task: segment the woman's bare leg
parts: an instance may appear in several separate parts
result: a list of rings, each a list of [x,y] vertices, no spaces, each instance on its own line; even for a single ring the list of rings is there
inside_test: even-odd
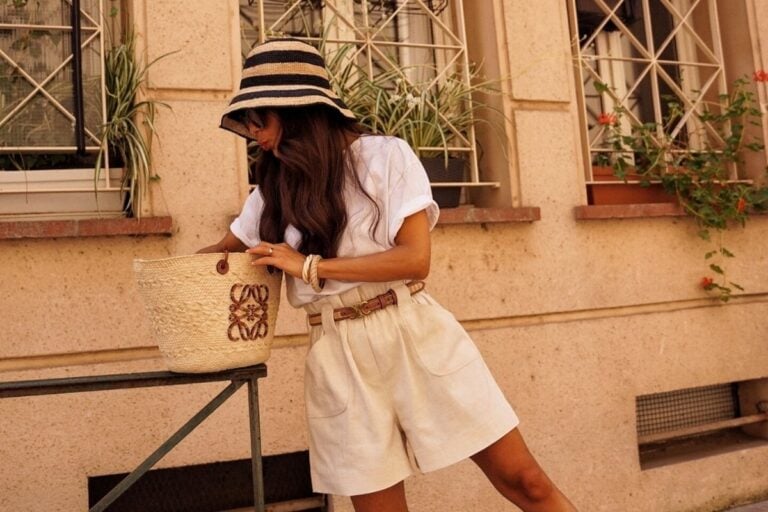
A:
[[[356,512],[408,512],[405,496],[404,485],[403,481],[389,488],[371,493],[351,497],[354,508]]]
[[[473,461],[480,467],[498,491],[509,500],[526,512],[576,512],[576,509],[542,470],[528,449],[517,427],[496,442],[472,457]]]

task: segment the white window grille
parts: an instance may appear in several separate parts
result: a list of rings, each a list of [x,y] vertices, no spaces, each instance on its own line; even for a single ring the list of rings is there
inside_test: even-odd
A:
[[[70,216],[87,215],[95,210],[120,211],[119,199],[103,195],[98,205],[92,197],[94,188],[93,171],[86,162],[77,169],[55,169],[64,155],[77,154],[84,163],[100,148],[99,132],[106,121],[106,103],[103,56],[105,52],[104,27],[105,14],[103,0],[13,0],[0,3],[0,163],[0,217],[22,218],[42,212]],[[102,172],[102,177],[96,185],[101,190],[119,192],[119,172]],[[33,164],[37,161],[43,161],[42,166]]]
[[[582,137],[586,148],[585,165],[588,183],[593,182],[592,166],[610,159],[611,153],[616,151],[607,141],[607,128],[598,122],[599,116],[621,110],[619,118],[621,132],[629,134],[631,125],[653,123],[657,128],[659,137],[668,140],[685,140],[691,148],[708,146],[719,147],[725,144],[716,129],[698,118],[706,102],[717,102],[720,95],[727,94],[727,82],[724,65],[717,0],[569,0],[569,7],[582,115]],[[669,101],[677,103],[684,112],[677,122],[665,127]],[[732,167],[730,178],[737,179],[736,169]]]
[[[410,89],[423,90],[436,86],[450,73],[461,70],[466,84],[470,81],[470,63],[467,50],[463,2],[452,0],[240,0],[241,24],[244,56],[253,45],[272,38],[290,36],[316,44],[324,40],[331,47],[354,45],[354,51],[347,53],[348,57],[357,61],[370,77],[382,72],[396,70]],[[466,155],[469,165],[469,180],[458,183],[450,182],[432,184],[439,187],[464,186],[484,186],[499,187],[499,182],[482,182],[478,169],[475,130],[472,126],[465,134],[454,130],[449,152]],[[415,149],[426,151],[433,150],[441,151],[445,148],[420,147]]]

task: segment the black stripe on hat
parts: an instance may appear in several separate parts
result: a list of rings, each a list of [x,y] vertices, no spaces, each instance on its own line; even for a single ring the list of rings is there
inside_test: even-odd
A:
[[[243,78],[240,83],[240,89],[261,86],[271,86],[294,85],[314,86],[329,89],[331,88],[328,80],[322,77],[312,75],[290,74],[275,74],[277,75],[253,76]]]
[[[304,63],[314,65],[324,68],[325,64],[323,59],[320,55],[298,50],[274,50],[255,54],[247,58],[243,68],[245,69],[262,64],[273,63],[283,64]]]
[[[251,92],[238,95],[231,100],[230,105],[235,105],[238,103],[253,99],[266,98],[296,98],[316,96],[327,98],[332,101],[340,108],[347,109],[347,107],[341,99],[328,96],[324,91],[320,91],[313,89],[299,89],[295,90],[272,90]],[[285,104],[284,107],[290,107],[290,104]]]

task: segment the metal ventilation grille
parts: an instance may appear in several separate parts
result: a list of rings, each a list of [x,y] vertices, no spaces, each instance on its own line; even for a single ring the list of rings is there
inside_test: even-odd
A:
[[[734,418],[738,417],[738,402],[736,384],[725,384],[700,387],[641,396],[636,398],[637,430],[639,436],[676,430],[682,428],[696,426]]]

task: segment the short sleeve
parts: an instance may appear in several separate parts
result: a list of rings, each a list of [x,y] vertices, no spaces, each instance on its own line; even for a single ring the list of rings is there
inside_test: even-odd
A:
[[[389,164],[389,179],[387,213],[389,243],[394,245],[394,240],[406,217],[426,209],[430,232],[436,224],[439,214],[439,209],[432,197],[430,184],[425,170],[420,160],[406,142],[396,138],[397,144],[390,155]]]
[[[239,216],[230,224],[230,231],[241,241],[248,247],[252,247],[256,245],[260,242],[259,234],[259,222],[264,208],[263,198],[258,187],[256,187],[246,200]]]

